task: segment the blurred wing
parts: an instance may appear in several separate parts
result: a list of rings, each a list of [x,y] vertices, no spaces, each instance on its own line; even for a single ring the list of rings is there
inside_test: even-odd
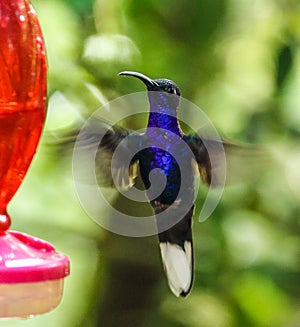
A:
[[[130,149],[137,149],[141,140],[141,134],[118,126],[111,126],[103,121],[93,118],[88,121],[81,129],[77,129],[70,131],[57,131],[55,134],[55,141],[50,143],[53,143],[63,151],[75,145],[76,157],[76,168],[81,170],[78,175],[81,177],[83,183],[93,183],[88,176],[85,179],[86,162],[87,158],[94,158],[92,153],[96,151],[95,160],[97,181],[100,186],[109,187],[117,187],[124,190],[133,186],[137,173],[138,157],[130,158],[129,162],[124,159],[130,153]],[[112,169],[112,156],[118,146],[118,154]]]
[[[183,137],[191,149],[195,157],[201,179],[206,184],[215,187],[222,186],[224,178],[224,172],[226,175],[226,184],[230,183],[239,183],[247,181],[252,181],[259,177],[261,172],[265,168],[268,157],[268,151],[257,146],[236,144],[229,141],[200,138],[198,134],[190,134]]]

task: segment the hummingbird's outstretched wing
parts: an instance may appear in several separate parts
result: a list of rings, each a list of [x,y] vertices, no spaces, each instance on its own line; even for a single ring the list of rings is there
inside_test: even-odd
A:
[[[138,161],[137,157],[133,157],[129,162],[124,159],[131,149],[137,149],[141,140],[142,134],[117,126],[112,126],[97,118],[92,118],[83,127],[69,130],[56,131],[54,136],[55,140],[51,142],[53,144],[64,152],[69,148],[74,148],[74,154],[76,151],[76,169],[80,170],[78,176],[81,176],[82,182],[88,184],[93,183],[88,176],[84,172],[86,169],[86,161],[93,157],[93,152],[95,152],[94,159],[96,178],[99,185],[105,187],[117,187],[124,190],[133,186],[137,175],[137,171]],[[118,156],[113,165],[112,167],[112,158],[117,148]]]
[[[189,146],[194,154],[200,176],[204,184],[214,187],[223,186],[226,177],[226,184],[231,183],[236,183],[255,180],[260,174],[265,167],[270,158],[268,151],[261,147],[234,143],[229,141],[221,140],[217,140],[201,137],[197,134],[184,135],[184,140]]]

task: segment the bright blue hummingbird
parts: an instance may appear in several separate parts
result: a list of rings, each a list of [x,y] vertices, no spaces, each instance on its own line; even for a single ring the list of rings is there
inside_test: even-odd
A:
[[[192,229],[192,218],[194,211],[194,191],[195,167],[199,169],[199,174],[205,184],[210,185],[212,180],[212,164],[204,141],[195,133],[187,135],[183,133],[176,115],[180,100],[180,90],[174,82],[168,79],[152,79],[138,72],[124,71],[118,75],[135,77],[142,81],[147,88],[150,107],[150,111],[146,133],[140,133],[116,126],[104,132],[100,124],[87,129],[80,134],[82,146],[92,144],[102,139],[99,145],[96,160],[98,173],[103,176],[101,183],[105,186],[114,186],[111,174],[113,172],[108,172],[115,149],[122,143],[122,151],[130,150],[130,142],[121,142],[126,138],[134,141],[135,145],[140,144],[141,148],[132,159],[129,167],[119,161],[117,174],[120,178],[122,186],[129,188],[133,186],[137,175],[137,167],[149,198],[150,203],[156,216],[172,206],[171,215],[175,216],[175,223],[168,229],[163,228],[164,222],[157,220],[159,241],[161,256],[169,287],[176,296],[185,297],[190,292],[194,277],[194,263]],[[152,197],[156,190],[151,187],[150,175],[151,171],[155,172],[154,179],[165,175],[165,187],[159,195]],[[79,132],[75,132],[67,138],[67,142],[74,142]],[[184,194],[185,200],[178,196],[181,185],[184,184]],[[207,140],[207,142],[219,142],[225,146],[231,145],[221,141]],[[125,171],[129,172],[129,179],[121,178]],[[183,184],[182,178],[182,169],[186,172]],[[178,165],[181,158],[184,166]],[[172,155],[173,150],[180,158]],[[187,147],[182,146],[183,142]]]
[[[184,208],[187,213],[173,226],[169,229],[158,234],[162,259],[164,268],[170,288],[175,295],[184,297],[189,293],[193,281],[194,263],[192,237],[192,217],[194,209],[193,201],[194,199],[194,181],[192,161],[182,146],[182,139],[188,141],[181,129],[178,121],[176,112],[179,104],[180,96],[180,91],[177,85],[173,81],[166,79],[159,79],[153,80],[141,73],[124,71],[118,75],[132,76],[141,80],[147,87],[150,106],[150,111],[147,128],[145,134],[141,136],[143,143],[147,142],[148,147],[139,152],[133,159],[139,163],[140,175],[147,191],[152,187],[149,178],[150,172],[154,169],[158,169],[158,174],[163,173],[166,177],[166,184],[162,193],[150,202],[156,215],[165,210],[177,201],[180,203],[175,204],[174,215],[179,214],[181,207],[181,198],[177,198],[181,182],[181,170],[189,171],[188,180],[184,184],[189,186],[185,188],[185,195],[191,200],[188,208]],[[178,167],[178,158],[176,158],[170,153],[173,147],[178,156],[184,158],[185,166]],[[175,140],[171,139],[173,134],[179,136]]]

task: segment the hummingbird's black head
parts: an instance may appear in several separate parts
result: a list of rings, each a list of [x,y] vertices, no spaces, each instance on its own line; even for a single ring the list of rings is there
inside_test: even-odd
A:
[[[160,104],[168,104],[175,108],[179,105],[180,91],[177,85],[172,81],[168,79],[157,79],[153,80],[143,74],[136,72],[129,71],[125,71],[118,74],[122,76],[124,75],[136,77],[142,81],[146,86],[149,92],[149,99],[150,103],[157,104],[163,102],[165,102]],[[151,91],[159,92],[159,97],[152,92]]]

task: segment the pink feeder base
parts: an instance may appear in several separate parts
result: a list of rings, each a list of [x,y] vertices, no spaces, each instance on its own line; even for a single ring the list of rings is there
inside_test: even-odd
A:
[[[54,309],[60,302],[62,297],[63,291],[64,278],[68,276],[70,272],[69,267],[69,260],[65,255],[56,252],[53,246],[49,243],[42,240],[23,233],[8,231],[0,235],[0,318],[19,317],[23,318],[45,313]]]

